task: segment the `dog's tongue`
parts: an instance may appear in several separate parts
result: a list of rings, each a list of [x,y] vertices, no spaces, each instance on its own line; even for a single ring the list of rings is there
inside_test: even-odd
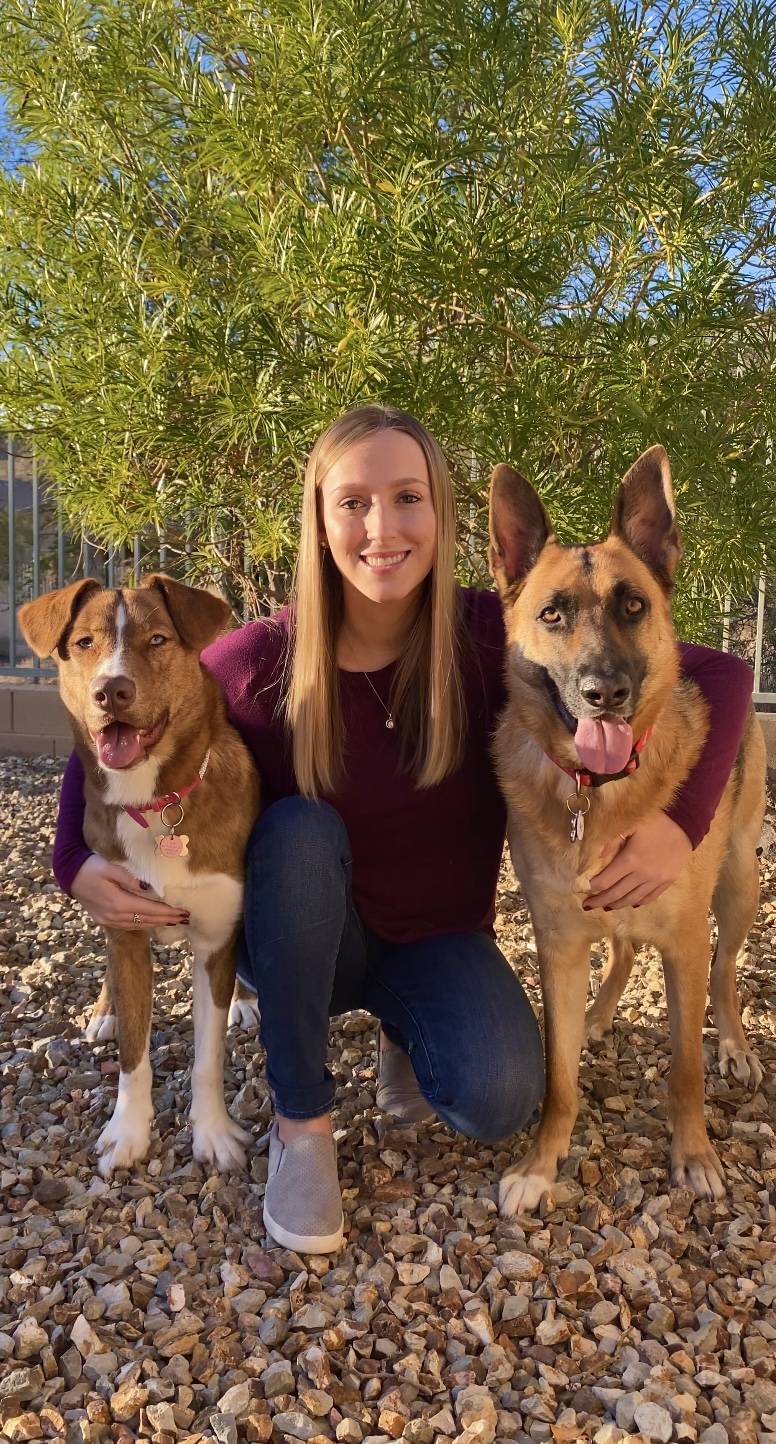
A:
[[[120,722],[114,722],[96,734],[96,743],[100,765],[112,769],[121,769],[131,766],[145,754],[140,732],[135,728]]]
[[[575,736],[576,749],[581,763],[590,772],[612,774],[623,771],[629,761],[633,747],[633,734],[630,725],[621,718],[585,719],[578,720]]]

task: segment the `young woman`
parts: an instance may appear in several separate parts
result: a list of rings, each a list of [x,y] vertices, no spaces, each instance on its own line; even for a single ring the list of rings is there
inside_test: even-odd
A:
[[[366,1008],[380,1019],[378,1104],[396,1116],[417,1121],[436,1115],[471,1138],[498,1141],[524,1127],[542,1098],[543,1062],[540,1032],[520,983],[492,938],[495,892],[505,833],[505,813],[489,759],[490,736],[504,699],[502,610],[496,594],[457,587],[454,580],[455,515],[449,472],[438,444],[414,418],[390,408],[369,406],[345,414],[317,440],[307,468],[293,606],[229,634],[207,649],[202,660],[221,683],[231,719],[253,752],[262,780],[265,808],[248,846],[242,974],[258,993],[269,1082],[276,1110],[264,1211],[268,1231],[280,1244],[306,1252],[331,1252],[343,1238],[343,1216],[330,1119],[335,1090],[325,1066],[329,1017],[353,1008]],[[708,828],[738,748],[751,691],[751,672],[735,658],[686,645],[682,664],[708,698],[712,722],[707,748],[669,816],[659,812],[639,829],[595,881],[595,903],[614,907],[652,898],[668,887]],[[163,903],[149,899],[125,870],[87,852],[81,833],[83,798],[80,764],[72,757],[65,778],[55,854],[57,880],[102,924],[147,927],[178,919]]]

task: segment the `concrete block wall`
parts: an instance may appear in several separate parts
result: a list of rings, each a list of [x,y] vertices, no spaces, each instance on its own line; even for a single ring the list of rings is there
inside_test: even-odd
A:
[[[72,736],[68,718],[55,684],[48,683],[32,684],[9,684],[0,685],[0,755],[47,756],[61,758],[67,757],[72,749]]]

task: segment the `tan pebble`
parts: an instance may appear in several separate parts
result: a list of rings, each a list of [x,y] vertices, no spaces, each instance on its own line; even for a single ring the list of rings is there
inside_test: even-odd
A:
[[[246,1439],[253,1444],[264,1444],[272,1437],[273,1429],[273,1422],[269,1415],[250,1413],[245,1417],[244,1424]]]
[[[399,1439],[403,1433],[408,1419],[405,1415],[390,1409],[382,1409],[379,1414],[378,1421],[378,1429],[393,1439]]]
[[[21,1441],[33,1440],[41,1437],[43,1433],[42,1425],[38,1415],[30,1411],[6,1419],[2,1427],[4,1436],[14,1444],[21,1444]]]
[[[299,1392],[299,1401],[307,1412],[314,1417],[324,1417],[332,1409],[334,1401],[332,1395],[323,1390],[302,1388]]]
[[[108,1401],[112,1417],[119,1422],[128,1422],[138,1415],[141,1408],[145,1406],[149,1397],[148,1388],[132,1383],[124,1386],[111,1395]]]
[[[727,1420],[726,1425],[729,1444],[758,1444],[759,1434],[757,1417],[752,1410],[744,1410]]]
[[[49,1435],[56,1435],[64,1432],[65,1428],[65,1422],[61,1413],[52,1405],[44,1405],[39,1412],[39,1417],[45,1432]]]
[[[495,1266],[507,1281],[530,1281],[539,1277],[543,1271],[543,1264],[540,1260],[525,1252],[517,1250],[510,1250],[495,1257],[494,1262]]]
[[[361,1426],[356,1420],[349,1418],[344,1418],[337,1424],[335,1432],[337,1440],[341,1441],[341,1444],[361,1444],[363,1437],[363,1431]]]

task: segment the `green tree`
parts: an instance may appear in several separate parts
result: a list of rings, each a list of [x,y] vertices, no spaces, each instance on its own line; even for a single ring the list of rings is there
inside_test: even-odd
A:
[[[776,5],[773,0],[644,4],[634,0],[274,0],[258,7],[241,0],[4,0],[0,30],[0,79],[19,154],[0,182],[0,425],[32,431],[70,517],[115,545],[150,526],[240,587],[249,572],[257,601],[282,592],[293,551],[300,467],[315,434],[346,406],[375,398],[409,407],[435,431],[455,465],[467,535],[461,571],[482,577],[484,490],[489,464],[508,456],[543,488],[564,540],[602,533],[616,480],[641,447],[662,440],[673,461],[687,546],[681,595],[684,625],[696,629],[716,617],[724,589],[743,595],[762,566],[776,571],[776,510],[769,445],[775,430],[773,279],[776,273]]]

